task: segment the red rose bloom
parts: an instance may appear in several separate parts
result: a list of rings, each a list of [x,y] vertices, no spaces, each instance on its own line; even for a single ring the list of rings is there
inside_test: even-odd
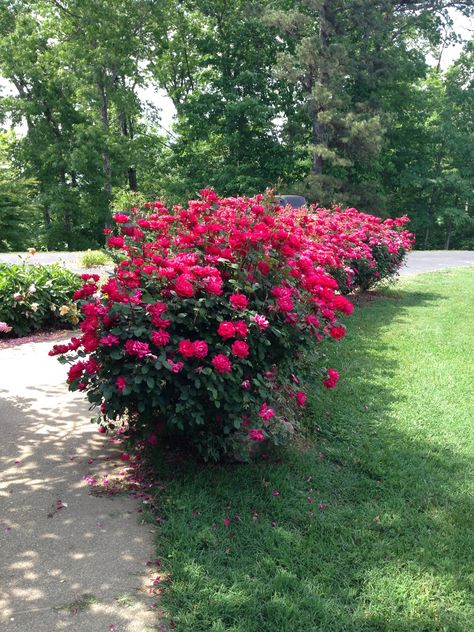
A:
[[[232,354],[236,356],[241,359],[246,358],[249,354],[249,345],[243,341],[237,340],[232,344],[231,349]]]
[[[85,366],[83,362],[82,361],[78,361],[77,363],[71,366],[68,372],[68,379],[67,377],[68,382],[72,382],[78,379],[82,376]]]
[[[124,244],[124,240],[123,237],[119,236],[113,236],[108,239],[108,246],[112,248],[123,248]]]
[[[159,330],[157,331],[153,331],[151,337],[152,342],[155,346],[159,347],[167,345],[170,339],[170,334],[167,332],[163,330]]]
[[[144,357],[150,353],[150,349],[148,343],[143,343],[137,340],[128,340],[124,346],[125,353],[132,356],[136,356],[140,358]]]
[[[246,337],[248,333],[248,327],[247,325],[244,321],[240,320],[234,323],[235,330],[237,335],[242,338]]]
[[[344,337],[346,333],[346,329],[344,327],[340,326],[334,326],[329,329],[329,334],[333,339],[338,340]]]
[[[179,352],[183,357],[188,358],[192,358],[194,355],[194,349],[193,344],[190,340],[186,339],[179,342],[178,349]]]
[[[232,367],[231,363],[227,356],[222,354],[218,354],[212,359],[212,363],[217,372],[222,374],[230,372]]]
[[[222,338],[226,339],[231,338],[235,336],[235,328],[234,324],[228,321],[223,321],[225,322],[221,322],[218,329],[218,333]]]
[[[305,406],[306,401],[307,397],[305,393],[302,391],[298,391],[296,394],[296,402],[298,406],[303,407]]]
[[[261,407],[259,411],[259,415],[263,420],[268,421],[275,416],[275,413],[273,409],[269,407],[267,403],[265,402]]]
[[[252,441],[261,442],[265,439],[263,430],[259,429],[251,429],[248,434],[249,434],[249,437]]]
[[[192,297],[194,293],[194,289],[191,283],[187,280],[183,278],[178,278],[174,286],[174,289],[177,295],[183,298],[188,297]]]
[[[108,334],[108,335],[101,337],[99,341],[102,345],[107,347],[111,347],[119,343],[119,337],[116,336],[111,334]]]
[[[126,223],[130,221],[130,217],[128,215],[119,213],[115,213],[117,214],[113,215],[113,220],[117,223],[121,224]]]
[[[229,299],[232,306],[237,309],[241,310],[245,309],[248,305],[249,302],[246,296],[242,294],[236,293],[238,294],[232,294]]]
[[[127,382],[125,378],[121,376],[120,376],[116,379],[115,383],[119,393],[123,393],[122,392],[127,385]]]
[[[260,261],[257,265],[258,270],[265,276],[269,273],[270,269],[270,265],[266,262],[264,261]]]
[[[328,377],[323,381],[325,387],[329,389],[337,387],[336,386],[339,378],[339,374],[337,370],[332,369],[328,369],[327,374]]]
[[[207,356],[208,352],[208,346],[206,342],[202,340],[197,340],[192,343],[194,355],[195,358],[202,359]]]

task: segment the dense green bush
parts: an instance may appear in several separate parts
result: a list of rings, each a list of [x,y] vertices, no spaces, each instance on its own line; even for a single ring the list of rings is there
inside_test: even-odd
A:
[[[57,264],[43,266],[27,264],[8,265],[0,263],[0,321],[11,327],[11,334],[21,336],[41,329],[76,325],[78,321],[77,309],[72,300],[73,293],[81,286],[81,280],[78,275]]]

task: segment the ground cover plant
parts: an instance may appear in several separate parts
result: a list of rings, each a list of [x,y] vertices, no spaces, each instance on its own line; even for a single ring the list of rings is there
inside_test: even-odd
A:
[[[160,201],[114,216],[116,232],[109,231],[108,245],[122,257],[113,276],[99,288],[97,275],[84,275],[85,285],[73,296],[80,304],[82,336],[51,350],[71,365],[68,372],[69,388],[86,391],[90,402],[99,409],[97,419],[104,431],[125,423],[132,442],[145,440],[153,444],[168,432],[196,448],[204,459],[246,458],[265,442],[279,445],[295,434],[306,397],[299,370],[304,350],[311,344],[317,358],[321,390],[335,388],[339,373],[326,362],[320,343],[327,339],[341,340],[347,332],[337,319],[352,312],[352,305],[340,289],[355,288],[353,262],[364,262],[373,279],[393,273],[411,242],[410,234],[403,227],[408,218],[384,221],[350,209],[345,212],[283,207],[274,204],[271,195],[248,198],[219,198],[212,190],[202,190],[201,199],[190,201],[187,208],[166,209]],[[372,253],[375,247],[384,247],[389,257],[398,257],[390,272],[380,269]],[[324,220],[331,228],[320,229]],[[337,269],[338,280],[329,273]]]
[[[73,294],[82,284],[81,280],[78,275],[57,264],[47,265],[35,265],[22,263],[13,265],[0,264],[0,334],[22,336],[35,331],[58,327],[68,327],[72,325],[77,325],[79,321],[77,308],[73,301]]]
[[[250,465],[205,466],[161,449],[155,457],[162,486],[157,500],[161,507],[161,527],[157,535],[157,592],[162,592],[159,604],[174,623],[176,632],[294,632],[465,632],[473,628],[473,472],[474,440],[472,430],[474,411],[471,383],[474,369],[472,351],[474,270],[464,269],[422,275],[401,282],[395,289],[359,298],[343,345],[331,345],[330,362],[342,368],[339,387],[321,397],[317,376],[308,391],[307,425],[310,431],[305,442]],[[307,357],[307,372],[314,368],[314,358]]]

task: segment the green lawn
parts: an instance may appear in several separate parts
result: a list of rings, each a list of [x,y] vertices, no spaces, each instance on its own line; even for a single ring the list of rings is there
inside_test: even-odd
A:
[[[160,474],[164,484],[161,500],[166,521],[157,536],[158,554],[172,579],[160,603],[181,631],[290,632],[386,630],[397,632],[474,631],[474,514],[473,510],[474,330],[474,268],[421,275],[399,283],[395,288],[363,300],[347,323],[349,333],[344,341],[331,347],[331,365],[341,370],[342,377],[336,391],[325,391],[315,382],[308,411],[308,424],[319,425],[314,442],[257,464],[221,467],[178,462],[161,466]],[[223,519],[230,518],[228,530]]]

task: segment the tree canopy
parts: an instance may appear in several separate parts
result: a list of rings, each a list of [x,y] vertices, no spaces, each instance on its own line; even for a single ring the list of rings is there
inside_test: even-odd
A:
[[[272,187],[280,192],[300,193],[319,205],[349,205],[385,216],[406,213],[412,218],[419,247],[474,247],[473,226],[474,132],[473,41],[466,42],[461,56],[447,69],[426,64],[428,51],[436,59],[457,36],[453,26],[453,13],[474,16],[472,0],[175,0],[1,0],[0,76],[11,89],[0,95],[0,120],[3,124],[0,220],[0,249],[12,250],[32,245],[62,250],[101,246],[112,208],[146,198],[164,197],[170,203],[181,203],[207,185],[224,195],[252,194]],[[177,111],[172,131],[162,129],[159,110],[139,96],[145,85],[166,93]],[[30,230],[24,216],[34,216],[35,230]]]

